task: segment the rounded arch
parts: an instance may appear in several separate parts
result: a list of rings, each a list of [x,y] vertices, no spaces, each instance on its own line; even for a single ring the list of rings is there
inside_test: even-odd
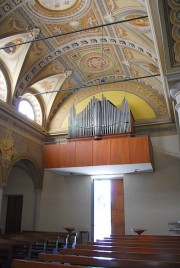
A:
[[[31,92],[27,92],[25,93],[24,93],[18,103],[18,108],[19,110],[19,106],[20,102],[24,100],[25,101],[29,102],[30,106],[31,105],[34,112],[34,122],[38,124],[39,125],[43,126],[44,120],[43,113],[44,115],[41,103],[39,99]]]
[[[19,165],[22,167],[22,163],[25,166],[26,170],[29,174],[32,179],[34,185],[34,189],[39,190],[43,189],[42,188],[43,173],[42,172],[34,159],[29,156],[23,155],[19,155],[12,160],[10,165],[6,174],[6,180],[5,180],[7,183],[8,178],[13,167]]]
[[[4,62],[0,59],[0,70],[2,73],[4,77],[6,83],[7,89],[7,94],[6,98],[5,103],[10,104],[11,104],[11,100],[12,100],[11,96],[12,90],[11,83],[12,85],[11,81],[11,77],[8,69]]]

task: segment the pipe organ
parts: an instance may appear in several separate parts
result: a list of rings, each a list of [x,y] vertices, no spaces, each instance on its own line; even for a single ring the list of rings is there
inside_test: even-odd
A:
[[[93,97],[86,107],[85,107],[83,111],[76,115],[76,110],[74,104],[72,107],[69,114],[68,123],[68,134],[69,138],[81,137],[90,136],[95,136],[112,134],[123,133],[132,133],[132,123],[133,119],[127,100],[124,98],[119,109],[103,96],[102,95],[102,100],[98,100],[97,98]]]

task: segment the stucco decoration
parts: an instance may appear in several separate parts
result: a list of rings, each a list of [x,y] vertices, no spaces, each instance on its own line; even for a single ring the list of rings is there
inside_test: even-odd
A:
[[[47,22],[62,22],[70,20],[76,19],[89,9],[90,5],[92,4],[92,0],[69,0],[71,1],[64,0],[60,1],[52,0],[33,0],[28,3],[28,7],[31,11],[32,15],[39,19],[43,20]]]
[[[12,93],[14,92],[16,84],[17,81],[28,50],[29,50],[30,44],[21,45],[19,44],[30,40],[34,38],[35,37],[30,36],[29,33],[23,33],[25,34],[20,34],[2,39],[1,40],[1,47],[5,48],[0,50],[0,57],[7,67],[11,77],[12,83]]]
[[[0,154],[2,159],[9,161],[11,161],[14,156],[14,142],[13,135],[11,130],[7,130],[6,133],[6,134],[5,138],[1,139],[0,142]]]
[[[167,0],[169,1],[165,1],[164,4],[166,15],[165,21],[168,27],[168,34],[169,46],[169,50],[172,56],[171,63],[173,68],[174,67],[180,66],[180,27],[179,29],[180,21],[180,1],[178,0]],[[168,17],[169,19],[166,18]]]
[[[59,74],[45,78],[32,85],[32,87],[36,92],[37,93],[48,93],[46,94],[42,94],[41,97],[42,97],[45,108],[46,117],[48,118],[50,110],[57,94],[55,91],[59,90],[66,79],[67,77],[66,73],[61,73],[63,74]],[[41,117],[41,122],[37,122],[42,124],[42,115]],[[34,98],[36,97],[31,95],[31,99],[33,96]],[[49,92],[53,92],[51,93],[49,95]],[[28,94],[25,96],[28,97]],[[42,112],[40,113],[42,114]]]
[[[150,21],[153,17],[149,8],[148,2],[153,0],[66,0],[59,1],[55,0],[35,0],[11,1],[3,0],[0,6],[0,37],[2,46],[15,43],[16,47],[8,47],[0,50],[0,59],[4,64],[9,75],[8,84],[10,91],[8,95],[8,104],[18,111],[18,105],[22,96],[27,93],[38,94],[37,98],[42,108],[43,118],[34,127],[46,133],[56,130],[65,130],[64,121],[68,114],[72,101],[84,99],[99,93],[114,94],[113,99],[119,96],[119,92],[128,92],[129,96],[137,96],[136,100],[148,108],[149,114],[144,112],[142,108],[132,101],[131,105],[136,108],[135,114],[137,121],[141,120],[143,124],[148,124],[150,120],[156,124],[174,122],[174,117],[168,97],[166,80],[162,72],[161,64],[157,48],[156,31],[151,27],[155,25]],[[175,0],[167,0],[168,7],[172,14],[170,23],[172,27],[173,37],[174,42],[172,48],[176,55],[176,64],[178,64],[178,45],[179,1]],[[38,40],[32,39],[32,29],[39,29]],[[72,72],[70,78],[65,75],[68,71]],[[21,40],[27,44],[20,47]],[[34,43],[28,43],[31,39]],[[129,82],[125,84],[124,80]]]
[[[111,85],[111,87],[108,86],[110,85],[105,85],[102,87],[93,87],[92,86],[91,91],[83,90],[77,92],[76,95],[71,95],[73,96],[69,97],[69,101],[64,103],[61,107],[57,112],[52,120],[49,128],[49,132],[56,133],[63,131],[61,132],[67,132],[67,130],[62,127],[64,121],[67,117],[69,112],[72,105],[73,103],[75,106],[79,104],[78,103],[95,94],[100,93],[104,94],[106,97],[106,93],[112,91],[116,92],[117,96],[116,101],[118,100],[118,91],[120,92],[122,91],[125,96],[126,92],[131,93],[144,99],[144,100],[151,109],[153,109],[155,116],[153,119],[153,121],[156,117],[156,121],[164,119],[168,117],[168,111],[165,107],[165,99],[160,95],[155,94],[157,93],[153,93],[152,88],[148,87],[137,82],[136,84],[135,84],[131,82],[125,83],[126,82],[118,84]],[[142,115],[143,113],[143,106],[139,107],[141,111]],[[131,105],[127,97],[127,99],[129,103],[131,109]],[[114,105],[118,106],[118,103],[114,103]],[[148,119],[152,119],[152,118],[146,118],[146,120]],[[137,120],[136,116],[134,120]],[[109,100],[111,101],[110,97]]]
[[[23,168],[27,169],[28,172],[32,179],[34,185],[34,189],[42,189],[42,185],[43,177],[42,171],[39,167],[36,160],[31,156],[25,153],[17,153],[14,157],[13,159],[6,168],[5,170],[3,167],[3,178],[0,182],[3,186],[7,185],[9,176],[13,166],[18,165],[16,164],[22,165]]]

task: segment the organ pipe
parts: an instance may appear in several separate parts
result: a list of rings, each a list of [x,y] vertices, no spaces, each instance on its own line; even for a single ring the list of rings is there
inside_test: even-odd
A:
[[[132,133],[132,114],[128,104],[127,100],[124,98],[121,104],[120,108],[118,108],[103,96],[101,101],[94,97],[90,101],[83,111],[78,114],[76,112],[75,105],[73,104],[70,110],[68,121],[68,134],[69,138],[83,137],[88,136],[95,136],[112,134],[125,133]]]

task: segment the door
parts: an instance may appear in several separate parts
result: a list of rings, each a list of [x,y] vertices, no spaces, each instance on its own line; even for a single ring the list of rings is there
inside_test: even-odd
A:
[[[121,235],[125,234],[124,214],[124,192],[123,179],[115,179],[111,180],[111,233],[114,234],[121,234]]]
[[[21,195],[9,195],[8,198],[7,209],[6,220],[5,233],[11,233],[20,232],[21,230],[22,209],[23,201],[23,196]]]
[[[94,241],[97,239],[101,239],[112,234],[125,234],[124,217],[124,194],[123,179],[94,179],[94,205],[93,212],[94,220],[93,218],[94,236]]]

